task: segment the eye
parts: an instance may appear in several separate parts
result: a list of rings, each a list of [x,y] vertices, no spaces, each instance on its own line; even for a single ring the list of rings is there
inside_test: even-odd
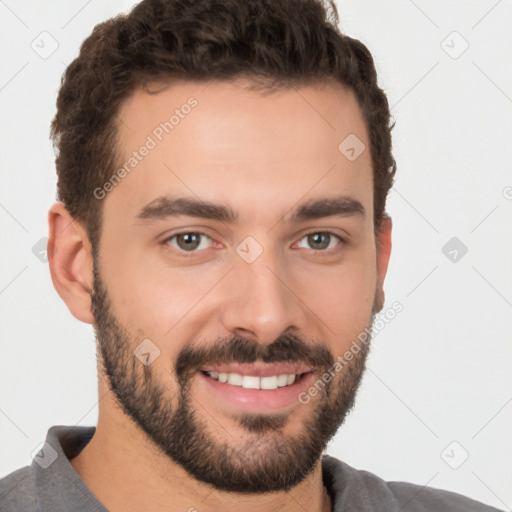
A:
[[[162,243],[170,246],[179,252],[192,254],[211,247],[213,240],[206,234],[199,232],[184,232],[177,233],[167,238]],[[336,252],[341,249],[344,241],[341,237],[331,232],[313,232],[306,235],[299,240],[299,247],[312,249],[317,252]],[[308,247],[303,247],[304,240]]]
[[[205,249],[209,247],[209,244],[205,240],[212,242],[210,237],[205,234],[197,232],[184,232],[175,234],[168,238],[162,242],[180,251],[189,252],[199,252],[197,250]]]
[[[303,237],[299,242],[299,246],[304,239],[309,246],[309,247],[317,251],[323,251],[331,249],[337,247],[339,244],[341,247],[343,240],[338,236],[333,233],[329,232],[312,232]]]

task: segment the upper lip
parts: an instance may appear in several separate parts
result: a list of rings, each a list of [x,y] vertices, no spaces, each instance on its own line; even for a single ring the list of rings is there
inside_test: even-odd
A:
[[[265,377],[274,376],[284,374],[299,374],[311,372],[311,368],[304,364],[298,363],[269,363],[265,364],[259,363],[240,364],[232,363],[234,364],[216,365],[209,365],[202,368],[202,371],[208,372],[233,373],[250,376]]]

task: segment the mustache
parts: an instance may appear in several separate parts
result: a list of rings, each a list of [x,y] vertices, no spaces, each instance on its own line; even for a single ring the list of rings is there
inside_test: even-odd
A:
[[[288,363],[293,362],[304,363],[311,367],[312,371],[316,373],[325,373],[334,363],[334,357],[329,349],[319,341],[308,344],[299,337],[291,334],[285,334],[266,346],[239,336],[220,338],[214,344],[195,346],[189,345],[181,350],[176,360],[175,367],[175,372],[180,383],[184,384],[192,375],[207,365],[217,365],[237,363],[253,363],[257,361],[267,363]]]

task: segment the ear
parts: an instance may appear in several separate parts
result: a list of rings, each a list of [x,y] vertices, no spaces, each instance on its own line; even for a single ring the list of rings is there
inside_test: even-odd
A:
[[[376,256],[377,272],[376,295],[376,312],[383,310],[385,299],[385,295],[383,287],[388,267],[392,245],[392,221],[391,217],[385,215],[382,221],[381,227],[376,238],[377,250]]]
[[[49,227],[48,258],[51,276],[55,289],[63,300],[74,317],[86,323],[93,324],[94,320],[91,309],[91,301],[90,292],[93,280],[93,266],[91,248],[86,231],[78,221],[70,215],[63,203],[57,202],[50,208],[48,217]]]

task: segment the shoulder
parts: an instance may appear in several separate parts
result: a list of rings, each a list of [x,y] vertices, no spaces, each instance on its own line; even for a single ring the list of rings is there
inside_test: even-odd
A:
[[[402,504],[404,511],[425,512],[429,511],[446,510],[452,512],[500,512],[495,508],[457,493],[431,487],[427,487],[404,482],[387,482],[388,487],[397,501]]]
[[[334,511],[349,510],[364,510],[370,512],[436,512],[440,511],[461,512],[499,512],[499,510],[454,492],[403,482],[387,482],[376,475],[364,470],[358,470],[331,456],[325,455],[322,458],[322,464],[326,486],[331,489],[335,504]]]
[[[37,512],[38,508],[36,499],[34,482],[31,469],[28,465],[11,473],[0,479],[0,508],[2,512]]]

